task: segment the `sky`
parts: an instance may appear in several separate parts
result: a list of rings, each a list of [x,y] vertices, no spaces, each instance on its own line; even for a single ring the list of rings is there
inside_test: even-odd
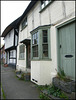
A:
[[[20,16],[21,16],[30,2],[32,0],[26,1],[27,0],[23,1],[1,1],[1,35],[2,33],[8,25]],[[1,40],[1,45],[4,44],[4,41],[2,37]]]

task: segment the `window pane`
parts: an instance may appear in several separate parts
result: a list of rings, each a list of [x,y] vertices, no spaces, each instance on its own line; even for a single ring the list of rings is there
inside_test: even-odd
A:
[[[38,57],[38,46],[34,46],[33,49],[33,57]]]
[[[38,37],[37,39],[37,45],[38,43]]]
[[[34,43],[34,35],[33,33],[32,40],[33,45]]]
[[[36,51],[36,47],[34,45],[33,50],[34,53]]]
[[[38,44],[38,33],[37,31],[34,35],[33,33],[32,40],[32,44]]]
[[[22,30],[27,24],[27,17],[23,20],[22,25]]]
[[[46,6],[49,2],[50,1],[46,0],[45,3]]]
[[[43,46],[43,51],[48,51],[48,44],[44,45]]]
[[[44,45],[43,46],[43,57],[48,57],[48,44]]]
[[[47,30],[43,30],[43,37],[46,36],[47,38]]]
[[[36,37],[38,38],[38,37],[38,31],[36,35],[37,35]]]
[[[43,57],[48,57],[48,51],[43,51]]]
[[[48,41],[47,42],[47,37],[43,37],[43,43],[47,43]]]

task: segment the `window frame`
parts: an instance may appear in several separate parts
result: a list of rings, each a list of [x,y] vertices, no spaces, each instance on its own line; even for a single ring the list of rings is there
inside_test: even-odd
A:
[[[21,23],[21,31],[27,26],[27,18],[26,16]],[[24,23],[25,23],[26,23],[25,25]],[[23,27],[23,23],[24,25]]]
[[[47,43],[43,43],[43,31],[42,34],[42,59],[48,59],[49,57],[43,57],[43,53],[44,49],[43,51],[43,45],[47,45],[46,44],[48,45],[48,29],[42,29],[42,31],[45,30],[47,30]],[[47,55],[49,56],[49,54]],[[49,49],[49,48],[48,47],[48,49]],[[48,51],[49,53],[49,50]]]
[[[19,47],[19,60],[25,60],[25,45],[23,44],[22,43]],[[20,50],[21,46],[24,46],[24,50],[23,55],[24,55],[21,59],[21,54],[20,56],[21,52]]]
[[[45,0],[44,1],[44,7],[42,9],[42,4],[40,4],[40,9],[39,13],[40,13],[50,5],[54,0],[48,0],[48,1],[47,5]],[[40,3],[41,3],[41,2],[40,1]]]
[[[38,32],[39,33],[38,31],[37,29],[36,31],[34,31],[31,35],[32,38],[31,43],[31,52],[32,50],[31,55],[31,59],[39,59],[39,52],[38,53],[38,57],[33,57],[33,48],[34,46],[38,46],[38,52],[39,50],[39,38],[38,39],[38,44],[33,44],[33,35]],[[39,36],[39,35],[38,33],[38,38]]]
[[[35,31],[34,29],[31,33],[31,60],[51,60],[51,51],[50,38],[50,26],[45,27],[45,26],[41,27],[38,27]],[[42,37],[43,39],[42,34],[42,30],[47,30],[48,32],[47,40],[48,42],[48,57],[43,57],[43,50],[42,47],[43,49],[42,45],[43,41]],[[33,34],[37,31],[38,31],[38,57],[33,57],[32,43],[32,38]]]

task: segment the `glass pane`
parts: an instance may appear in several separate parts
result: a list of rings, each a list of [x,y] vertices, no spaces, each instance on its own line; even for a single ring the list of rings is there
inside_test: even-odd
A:
[[[36,37],[38,38],[38,33],[37,31]]]
[[[43,51],[48,51],[48,44],[44,45],[43,46]]]
[[[34,44],[36,44],[36,39],[34,39]]]
[[[49,2],[50,1],[46,0],[45,3],[46,6]]]
[[[43,37],[46,36],[47,38],[47,30],[43,30]]]
[[[34,33],[35,37],[34,38],[36,39],[36,32],[35,35]]]
[[[33,57],[38,57],[38,46],[34,46],[33,49]]]
[[[48,51],[43,51],[43,57],[48,57]]]
[[[37,51],[36,50],[36,47],[33,47],[33,52]]]
[[[37,41],[37,45],[38,43],[38,37],[36,41]]]
[[[34,35],[33,33],[32,40],[32,44],[34,44]]]
[[[47,43],[48,41],[47,42],[47,37],[43,37],[43,43]]]
[[[37,56],[36,55],[36,52],[33,52],[33,57]]]

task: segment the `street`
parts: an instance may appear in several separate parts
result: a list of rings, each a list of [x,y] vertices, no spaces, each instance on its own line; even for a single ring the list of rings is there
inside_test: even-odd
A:
[[[27,82],[20,80],[16,77],[15,70],[10,67],[1,67],[1,81],[2,87],[4,91],[6,98],[7,99],[39,99],[39,91],[36,85],[29,81],[25,81]]]

